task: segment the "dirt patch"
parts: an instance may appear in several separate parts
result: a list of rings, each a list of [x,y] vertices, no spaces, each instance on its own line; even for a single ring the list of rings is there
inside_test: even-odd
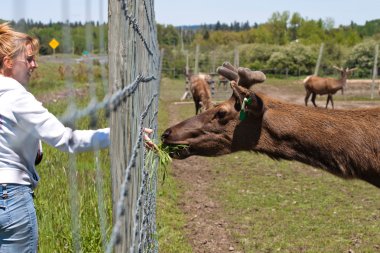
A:
[[[368,80],[360,80],[363,82],[351,82],[345,90],[343,95],[340,91],[333,96],[335,109],[345,109],[364,108],[375,107],[380,106],[379,97],[378,93],[376,88],[373,94]],[[278,99],[292,103],[304,105],[305,93],[303,90],[295,90],[289,91],[286,87],[282,87],[269,85],[262,85],[255,88],[259,91]],[[316,104],[320,107],[324,108],[326,104],[327,98],[326,94],[321,96],[317,95]],[[357,97],[369,99],[372,97],[375,99],[371,100],[352,100],[352,98]],[[308,106],[313,106],[309,98],[309,100]],[[329,109],[331,109],[331,104],[329,104]]]
[[[223,210],[219,203],[209,195],[211,187],[215,178],[213,174],[206,158],[197,156],[193,156],[183,160],[173,160],[173,176],[180,182],[180,186],[183,187],[184,193],[180,202],[180,208],[186,216],[186,221],[185,232],[189,242],[192,246],[194,252],[205,253],[236,252],[242,252],[237,250],[238,242],[234,241],[229,231],[227,222],[223,218]],[[179,106],[170,106],[170,115],[178,115]],[[173,117],[170,124],[175,124],[177,120]]]
[[[210,188],[216,179],[206,158],[197,156],[193,156],[183,160],[174,160],[172,164],[173,168],[173,175],[183,188],[184,194],[180,203],[180,207],[186,216],[187,223],[185,229],[186,235],[195,252],[219,252],[243,252],[239,248],[239,243],[233,239],[231,232],[233,229],[233,224],[229,224],[223,217],[223,209],[220,203],[210,195]],[[297,92],[287,90],[282,88],[269,85],[257,88],[262,92],[279,99],[293,103],[304,105],[304,98],[305,94],[301,91]],[[341,109],[358,108],[379,106],[379,101],[345,101],[343,95],[336,96],[342,96],[339,100],[334,102],[336,109]],[[170,106],[169,114],[174,116],[171,119],[170,125],[177,123],[178,119],[175,118],[180,109],[180,105]],[[317,104],[322,107],[324,107],[327,96],[321,96]],[[231,93],[218,97],[221,101],[223,97],[229,97]],[[356,92],[352,90],[349,92]]]

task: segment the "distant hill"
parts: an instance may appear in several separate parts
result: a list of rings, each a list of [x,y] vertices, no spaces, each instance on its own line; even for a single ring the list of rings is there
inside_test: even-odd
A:
[[[202,25],[183,25],[181,26],[175,26],[175,28],[184,30],[189,30],[194,31],[198,30],[202,28]]]

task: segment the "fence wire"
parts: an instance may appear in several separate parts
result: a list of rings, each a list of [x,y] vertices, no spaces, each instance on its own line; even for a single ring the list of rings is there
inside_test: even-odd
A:
[[[152,140],[157,139],[157,133],[159,86],[161,70],[161,65],[154,11],[154,0],[108,0],[108,50],[106,50],[105,35],[103,30],[99,32],[99,53],[104,55],[108,52],[108,81],[107,77],[107,63],[100,61],[102,86],[107,95],[100,101],[97,99],[93,61],[90,57],[81,59],[87,70],[87,77],[91,99],[87,106],[80,108],[76,105],[74,97],[69,94],[68,105],[64,114],[59,118],[63,124],[75,128],[78,121],[85,117],[90,117],[90,128],[96,128],[99,120],[99,111],[104,111],[111,127],[111,139],[110,156],[112,184],[113,220],[113,225],[110,232],[104,201],[106,194],[102,191],[107,182],[103,181],[103,170],[100,165],[100,151],[93,151],[96,173],[96,185],[98,204],[98,213],[100,228],[100,238],[104,252],[158,252],[158,246],[156,230],[156,197],[158,161],[145,149],[143,128],[153,128]],[[83,252],[80,218],[81,208],[78,190],[78,168],[75,155],[69,155],[68,171],[72,242],[73,248],[69,252]],[[63,24],[60,52],[67,55],[73,54],[74,49],[70,21],[69,1],[61,0]],[[94,52],[93,25],[89,21],[86,25],[86,52]],[[64,71],[65,89],[74,91],[74,75],[72,70]],[[73,60],[64,58],[64,69],[72,69]],[[91,9],[92,0],[86,0],[86,9]],[[102,9],[103,0],[98,0]],[[100,25],[104,22],[101,16]]]
[[[156,139],[157,131],[158,100],[160,73],[160,55],[158,49],[157,36],[154,13],[154,0],[121,0],[109,2],[109,71],[110,89],[114,91],[110,99],[97,105],[104,105],[111,110],[111,163],[113,186],[114,224],[110,238],[105,252],[158,252],[158,247],[156,231],[156,195],[157,161],[148,158],[143,143],[143,128],[148,127],[154,130],[153,138]]]
[[[94,79],[92,60],[83,60],[88,69],[89,91],[92,98],[89,104],[81,109],[77,108],[73,98],[69,99],[69,104],[65,112],[59,119],[66,125],[74,127],[79,119],[90,116],[90,127],[96,127],[98,111],[103,110],[110,121],[111,133],[111,145],[110,152],[112,184],[113,212],[113,224],[111,235],[107,235],[107,220],[104,202],[102,171],[99,164],[99,151],[94,151],[94,158],[96,165],[96,187],[98,194],[98,204],[100,229],[102,245],[105,252],[158,252],[158,245],[156,231],[156,194],[158,161],[150,156],[144,147],[143,130],[146,127],[153,129],[152,139],[157,139],[157,127],[159,84],[161,68],[154,14],[154,0],[109,0],[108,37],[108,87],[106,87],[106,64],[101,63],[103,88],[108,89],[108,95],[101,101],[97,101],[95,86],[92,85]],[[75,156],[71,154],[69,163],[70,198],[72,226],[73,252],[82,252],[80,242],[79,201],[77,186]],[[69,24],[63,27],[63,53],[71,53],[71,33]],[[91,53],[94,44],[91,38],[92,28],[89,24],[86,28],[86,50]],[[66,88],[73,90],[72,76],[68,72],[65,77]],[[100,31],[99,53],[104,53],[104,31]],[[70,67],[70,62],[66,62],[66,67]]]

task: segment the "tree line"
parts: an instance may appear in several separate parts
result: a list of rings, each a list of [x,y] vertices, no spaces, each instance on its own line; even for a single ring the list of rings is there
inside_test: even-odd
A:
[[[84,23],[80,22],[50,22],[47,24],[30,20],[21,19],[18,21],[9,21],[11,26],[15,28],[18,31],[24,32],[38,38],[40,42],[40,55],[48,55],[53,54],[54,50],[48,45],[52,39],[56,39],[61,44],[55,49],[55,53],[67,53],[80,55],[86,52],[97,54],[104,50],[106,51],[107,47],[108,29],[108,24],[106,23],[93,22],[93,21]],[[0,20],[1,24],[7,20]],[[65,35],[69,34],[69,36]]]
[[[305,19],[298,13],[291,14],[286,11],[281,13],[276,11],[265,23],[251,25],[247,22],[243,23],[234,22],[229,25],[218,22],[212,25],[204,25],[188,27],[175,27],[171,25],[157,25],[159,45],[164,49],[163,68],[169,70],[177,69],[177,72],[169,71],[165,74],[175,77],[181,76],[187,59],[189,59],[191,69],[194,64],[196,44],[200,46],[201,52],[198,59],[199,69],[206,72],[213,71],[214,67],[226,60],[233,62],[234,54],[238,50],[240,65],[256,69],[275,71],[283,70],[292,75],[303,75],[313,73],[321,45],[324,45],[323,56],[320,69],[328,74],[334,73],[332,66],[336,65],[359,68],[355,75],[362,77],[369,75],[373,68],[375,46],[380,40],[380,19],[368,21],[363,25],[359,25],[353,22],[349,24],[336,27],[332,18],[313,20]]]
[[[363,25],[359,25],[353,22],[348,25],[342,25],[335,27],[333,18],[311,20],[304,18],[297,12],[290,15],[289,11],[281,12],[274,12],[266,23],[250,25],[248,21],[241,23],[235,21],[229,25],[218,21],[216,24],[203,24],[196,26],[184,26],[176,27],[172,25],[162,25],[158,24],[158,37],[160,45],[178,45],[181,43],[188,45],[194,42],[205,44],[211,47],[222,44],[226,45],[233,43],[245,44],[248,43],[263,43],[285,45],[296,40],[304,44],[318,44],[322,42],[329,42],[352,46],[363,40],[365,37],[380,36],[380,19],[368,21]]]
[[[303,75],[313,73],[318,56],[320,45],[324,45],[323,56],[320,69],[328,74],[334,73],[332,67],[334,65],[360,68],[354,74],[363,77],[370,75],[373,68],[375,46],[380,42],[380,19],[368,21],[363,25],[352,23],[336,27],[332,18],[312,20],[303,17],[298,13],[285,12],[274,12],[266,23],[250,25],[248,21],[240,23],[236,21],[230,24],[222,23],[176,27],[172,25],[165,25],[157,24],[157,34],[160,47],[163,51],[163,74],[172,77],[182,77],[187,63],[192,70],[195,59],[195,48],[199,45],[200,51],[197,61],[201,72],[213,72],[217,66],[226,61],[233,62],[238,51],[240,65],[254,69],[258,69],[276,72],[284,71],[290,75]],[[61,45],[55,49],[55,53],[69,53],[80,55],[86,52],[97,54],[103,50],[107,51],[108,29],[108,23],[90,22],[59,22],[46,24],[29,20],[22,19],[16,22],[11,20],[11,25],[20,31],[26,32],[39,38],[41,44],[40,55],[46,55],[53,54],[53,50],[48,44],[54,37]]]

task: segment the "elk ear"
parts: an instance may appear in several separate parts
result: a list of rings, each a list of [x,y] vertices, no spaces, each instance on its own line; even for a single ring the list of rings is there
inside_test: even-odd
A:
[[[250,91],[244,87],[243,86],[239,86],[236,81],[231,81],[230,84],[232,91],[233,89],[233,94],[237,99],[237,100],[240,104],[240,106],[243,102],[244,98],[250,94]]]
[[[251,103],[247,103],[247,105],[245,105],[245,110],[257,116],[262,114],[264,110],[264,105],[262,99],[255,94],[253,93],[251,93],[249,97],[247,99],[248,101],[252,101]]]
[[[262,114],[263,110],[263,102],[254,92],[239,85],[234,81],[231,82],[231,87],[236,98],[239,103],[240,103],[238,107],[240,107],[240,120],[243,120],[247,118],[248,114],[253,114],[254,116],[258,116]]]

